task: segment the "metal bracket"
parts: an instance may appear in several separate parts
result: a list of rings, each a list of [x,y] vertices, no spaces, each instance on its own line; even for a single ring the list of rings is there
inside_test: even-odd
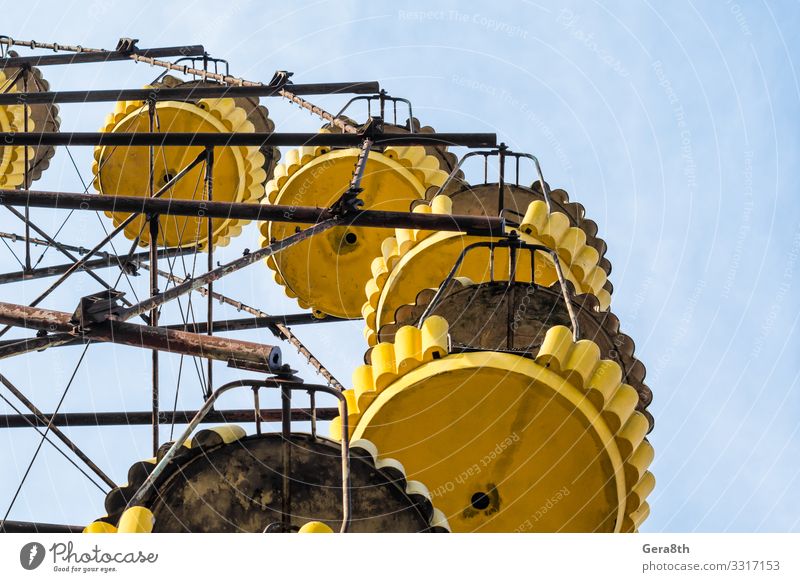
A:
[[[128,53],[132,53],[140,51],[136,45],[140,40],[127,37],[121,37],[118,42],[115,49],[117,52]]]
[[[111,316],[115,316],[119,314],[124,307],[117,302],[126,294],[123,292],[109,289],[90,295],[81,298],[79,304],[70,321],[78,326],[78,330],[88,330],[93,323],[99,323],[104,321]]]

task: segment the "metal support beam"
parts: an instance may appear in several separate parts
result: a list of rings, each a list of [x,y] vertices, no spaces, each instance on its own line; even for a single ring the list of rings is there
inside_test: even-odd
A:
[[[123,320],[140,315],[147,310],[153,310],[165,303],[201,287],[207,286],[209,295],[209,310],[208,333],[212,333],[211,305],[212,286],[214,281],[248,266],[334,227],[346,223],[346,218],[362,204],[357,197],[361,190],[361,180],[372,143],[368,138],[363,141],[350,186],[344,196],[333,206],[337,208],[333,217],[297,232],[280,240],[271,242],[265,247],[213,269],[211,260],[209,260],[209,271],[202,275],[189,279],[165,292],[141,302],[117,313],[114,317]],[[208,173],[207,196],[209,200],[206,204],[211,205],[211,177]],[[206,170],[210,170],[213,150],[209,149],[209,161]],[[211,219],[209,215],[209,240],[211,237]],[[209,365],[209,382],[212,369]],[[208,240],[210,250],[212,241]]]
[[[197,99],[219,98],[264,97],[282,96],[281,91],[288,90],[297,95],[360,94],[372,94],[380,90],[378,81],[377,82],[321,83],[264,85],[243,87],[223,85],[217,86],[133,89],[90,90],[78,91],[37,92],[28,93],[20,92],[0,95],[0,105],[72,103],[131,101],[183,101]]]
[[[19,217],[60,250],[66,256],[74,262],[57,280],[41,293],[31,302],[31,306],[36,306],[65,281],[75,271],[79,270],[89,260],[90,256],[97,252],[117,235],[124,230],[126,226],[136,218],[132,215],[125,219],[96,245],[83,256],[78,259],[60,247],[58,243],[38,227],[25,219],[15,208],[7,207],[9,211]],[[186,175],[193,167],[202,162],[205,156],[202,154],[171,178],[164,186],[154,193],[150,199],[159,197],[168,190],[178,181]],[[110,291],[111,287],[107,284],[92,271],[85,271]],[[0,331],[0,337],[7,332],[8,327]],[[123,298],[122,301],[127,304],[127,300]],[[147,319],[142,313],[142,319]],[[150,174],[152,183],[152,170]],[[28,242],[29,237],[25,236]]]
[[[264,328],[268,328],[274,334],[281,338],[291,342],[294,337],[285,326],[343,322],[348,320],[330,316],[320,319],[309,313],[299,313],[276,316],[257,316],[253,317],[213,321],[212,328],[215,333],[221,333]],[[0,359],[18,355],[33,351],[41,351],[53,347],[82,345],[93,340],[68,334],[53,334],[41,337],[7,340],[0,341]],[[203,322],[162,325],[164,329],[182,330],[193,333],[203,334],[207,333],[208,324]],[[312,365],[321,366],[306,348],[296,340],[293,344],[303,356],[311,360]],[[242,305],[242,309],[257,311],[250,307]],[[211,297],[218,298],[219,294],[215,293]],[[334,378],[326,376],[329,381]],[[283,328],[284,334],[278,328]]]
[[[8,206],[26,206],[52,208],[172,215],[282,222],[305,224],[315,224],[330,218],[332,214],[327,209],[297,206],[156,199],[141,197],[111,196],[57,192],[0,190],[0,204]],[[343,224],[350,226],[388,228],[410,228],[426,230],[463,232],[478,236],[503,236],[505,220],[500,217],[425,214],[421,213],[365,210],[349,215]]]
[[[135,53],[126,51],[102,51],[80,52],[69,54],[50,54],[21,57],[8,57],[0,60],[0,68],[17,67],[38,67],[42,66],[80,64],[131,60],[134,55],[146,58],[203,56],[205,52],[203,45],[186,45],[188,46],[163,47],[144,49],[136,49]]]
[[[30,534],[57,533],[80,533],[84,530],[83,526],[21,521],[9,520],[0,521],[0,533],[26,533]]]
[[[473,147],[496,147],[497,136],[493,133],[419,133],[395,134],[376,132],[370,135],[342,133],[263,133],[259,132],[209,133],[182,133],[178,132],[160,133],[127,133],[75,132],[43,133],[0,132],[0,142],[5,146],[99,146],[137,147],[156,146],[200,146],[204,147],[245,146],[261,147],[266,145],[277,146],[306,146],[359,147],[366,137],[371,138],[376,146],[389,145],[425,145],[430,146],[439,145]]]
[[[7,325],[65,333],[71,333],[86,339],[109,342],[118,344],[206,358],[211,358],[228,362],[232,361],[251,366],[255,369],[278,369],[281,365],[281,351],[278,347],[217,336],[210,336],[169,329],[145,326],[111,320],[90,324],[89,329],[81,329],[73,320],[73,314],[34,307],[4,303],[0,303],[0,322]]]
[[[311,313],[301,313],[277,316],[255,317],[221,320],[214,321],[211,328],[215,333],[222,332],[229,332],[269,327],[276,324],[289,325],[297,325],[339,322],[350,320],[329,316],[322,319],[314,317]],[[209,325],[205,322],[193,323],[189,322],[161,326],[167,329],[179,329],[196,333],[206,333]]]
[[[145,426],[151,424],[151,411],[83,412],[61,413],[52,416],[54,425],[69,427],[126,426],[140,425]],[[203,419],[203,423],[245,423],[254,422],[255,410],[251,409],[217,410],[212,411]],[[22,428],[34,426],[41,427],[47,426],[36,415],[0,415],[0,428]],[[187,424],[197,415],[197,410],[162,411],[158,419],[160,424]],[[339,409],[335,407],[316,408],[316,420],[331,420],[339,415]],[[291,410],[291,421],[312,421],[312,410],[308,408],[295,408]],[[261,419],[265,422],[281,422],[282,409],[261,409]]]
[[[35,351],[40,351],[52,347],[74,345],[81,345],[89,341],[82,338],[77,338],[70,334],[52,334],[41,337],[7,340],[0,342],[0,359],[3,359]]]
[[[149,250],[128,256],[96,252],[95,255],[106,255],[102,258],[86,261],[79,270],[90,270],[120,266],[124,269],[129,268],[134,269],[139,267],[141,263],[149,258]],[[0,285],[55,276],[63,274],[73,267],[74,263],[56,265],[36,268],[26,271],[19,271],[0,274]],[[179,249],[158,249],[158,258],[172,258],[195,253],[196,249],[192,247]]]

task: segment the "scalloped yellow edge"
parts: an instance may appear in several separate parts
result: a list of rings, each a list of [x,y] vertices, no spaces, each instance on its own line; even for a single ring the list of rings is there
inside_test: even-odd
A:
[[[565,269],[569,269],[580,284],[579,293],[590,293],[596,296],[603,311],[610,306],[611,296],[603,287],[609,274],[600,266],[600,256],[594,248],[586,244],[586,236],[584,230],[569,225],[569,218],[561,212],[548,212],[546,202],[538,200],[530,203],[519,228],[523,237],[529,237],[556,251]],[[389,275],[402,258],[416,248],[418,244],[433,234],[431,230],[407,229],[397,228],[395,236],[386,238],[381,246],[381,255],[376,257],[371,264],[372,277],[365,286],[366,300],[362,307],[362,315],[366,323],[364,334],[369,345],[375,345],[377,340],[376,317],[377,304]],[[448,196],[438,195],[429,204],[419,204],[412,212],[431,214],[452,214],[452,201]]]
[[[197,104],[177,101],[166,101],[157,103],[156,108],[178,107],[188,110],[201,110],[196,114],[203,116],[210,115],[221,132],[230,132],[253,133],[254,126],[247,118],[245,110],[237,106],[233,98],[219,98],[217,99],[199,99]],[[226,146],[238,150],[243,166],[244,182],[241,188],[243,194],[235,201],[246,203],[257,203],[264,197],[264,186],[267,176],[263,168],[266,159],[257,146]],[[115,104],[114,111],[107,115],[101,133],[113,133],[121,122],[132,115],[147,114],[146,101],[120,101]],[[213,235],[214,246],[227,246],[231,239],[239,235],[250,220],[225,220]],[[92,170],[93,174],[93,186],[98,193],[112,195],[116,193],[103,193],[101,186],[101,159],[105,150],[105,146],[97,146],[94,150]],[[199,248],[204,249],[208,245],[207,237],[201,236],[196,243]],[[122,221],[106,210],[105,215],[112,219],[116,226]],[[132,240],[138,233],[129,232],[126,228],[126,236]],[[140,246],[147,244],[140,241]]]
[[[386,156],[410,171],[422,186],[422,192],[432,186],[441,186],[446,180],[448,174],[440,169],[440,161],[434,156],[427,154],[423,146],[389,146],[383,152],[371,151],[370,156]],[[330,147],[322,146],[304,146],[288,151],[282,161],[276,165],[273,178],[266,183],[266,195],[262,201],[263,204],[275,204],[282,190],[291,177],[311,162],[326,155],[332,151]],[[274,257],[270,256],[265,261],[268,267],[272,271],[274,282],[284,289],[286,296],[297,301],[301,309],[316,309],[313,305],[301,300],[291,289],[281,274]],[[262,248],[269,243],[269,221],[261,222],[259,229],[260,234],[259,241]],[[358,148],[348,148],[357,153]]]
[[[25,152],[27,147],[29,159],[32,160],[35,154],[34,148],[29,146],[5,146],[0,148],[0,187],[10,188],[16,188],[24,184],[25,176]],[[22,105],[0,106],[0,131],[11,133],[24,131],[26,108]],[[4,72],[0,69],[0,88],[9,80]],[[28,131],[34,131],[34,122],[28,110]],[[13,94],[17,92],[16,83],[6,91]]]
[[[597,410],[610,431],[623,460],[626,497],[624,519],[620,526],[621,532],[635,532],[650,513],[646,498],[655,486],[655,478],[647,469],[654,458],[654,450],[645,437],[649,427],[646,417],[635,410],[639,395],[633,387],[622,382],[622,370],[615,361],[601,359],[598,345],[587,339],[574,341],[571,330],[564,326],[554,326],[549,329],[541,346],[534,359],[535,363],[550,370],[582,391]],[[353,373],[352,382],[353,388],[343,392],[347,403],[348,433],[352,435],[365,412],[380,393],[387,389],[399,378],[411,371],[435,359],[447,358],[448,321],[437,315],[424,320],[422,327],[406,326],[398,328],[394,343],[382,342],[372,348],[371,358],[372,364],[359,366]],[[330,426],[331,439],[341,440],[343,408],[340,404],[340,415],[333,419]]]

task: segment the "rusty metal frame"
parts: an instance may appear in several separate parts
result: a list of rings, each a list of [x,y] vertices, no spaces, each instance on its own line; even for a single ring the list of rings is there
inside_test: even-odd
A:
[[[24,105],[132,100],[148,102],[151,120],[150,132],[137,134],[84,133],[28,133],[0,133],[3,145],[136,146],[150,148],[150,188],[146,199],[31,191],[26,171],[24,191],[0,190],[0,203],[25,223],[26,264],[22,272],[0,274],[0,283],[58,275],[58,279],[30,306],[0,303],[0,322],[47,331],[43,336],[0,342],[0,358],[50,347],[109,341],[153,349],[153,410],[149,413],[155,447],[158,443],[158,424],[192,419],[184,434],[188,435],[202,419],[237,417],[254,419],[260,432],[261,422],[281,419],[284,436],[291,430],[291,420],[310,420],[314,436],[317,420],[329,420],[339,411],[344,425],[342,456],[343,532],[348,530],[350,513],[349,434],[347,424],[347,406],[342,387],[287,327],[289,317],[272,316],[214,292],[213,281],[335,226],[393,227],[456,231],[472,235],[504,236],[503,217],[436,216],[407,212],[358,211],[361,175],[372,145],[454,145],[470,147],[496,147],[497,139],[494,133],[455,133],[384,135],[380,121],[361,130],[304,99],[300,95],[345,93],[374,94],[380,90],[377,82],[295,84],[288,81],[291,74],[279,70],[268,84],[206,71],[210,58],[201,45],[140,50],[133,39],[121,39],[116,51],[11,39],[0,35],[0,46],[25,46],[73,53],[0,58],[0,67],[23,67],[130,60],[220,83],[211,87],[40,92],[0,95],[0,106],[10,100]],[[316,145],[362,148],[347,195],[331,208],[289,207],[213,202],[211,173],[214,146]],[[223,97],[280,96],[342,129],[342,134],[284,133],[187,134],[154,132],[152,106],[159,100]],[[270,220],[306,224],[310,227],[214,269],[210,252],[207,273],[184,280],[158,268],[159,257],[188,253],[197,249],[157,249],[158,215],[206,216],[210,229],[212,217],[236,218],[238,213],[252,220]],[[275,335],[292,343],[334,387],[297,383],[293,377],[233,382],[214,390],[210,380],[212,359],[228,360],[228,364],[272,373],[279,367],[279,348],[209,335],[216,332],[266,325]],[[158,409],[158,352],[163,350],[209,358],[209,395],[202,410],[162,412]],[[90,250],[60,243],[29,220],[30,207],[97,210],[103,205],[112,212],[129,212],[131,216]],[[108,290],[109,311],[94,319],[75,314],[39,309],[35,305],[79,269],[86,271]],[[133,305],[91,270],[116,264],[124,271],[134,265],[150,271],[151,297]],[[154,146],[202,146],[206,150],[157,192],[152,185]],[[0,426],[37,426],[44,421],[55,432],[55,423],[101,427],[120,421],[120,413],[61,413],[49,416],[32,407],[33,415],[0,416]],[[158,325],[158,307],[193,290],[208,297],[208,318],[202,324]],[[108,254],[100,250],[140,214],[148,214],[152,243],[147,262],[132,249],[127,255]],[[205,159],[208,201],[196,203],[159,199],[174,183]],[[246,383],[254,390],[254,411],[213,411],[213,403],[223,391]],[[30,244],[45,244],[61,251],[73,263],[38,269],[30,268]],[[216,298],[256,316],[248,319],[214,321],[211,300]],[[258,387],[281,387],[282,406],[280,411],[261,410],[258,401]],[[316,409],[316,392],[330,393],[340,401],[340,409]],[[157,57],[178,56],[202,58],[204,69],[163,61]],[[311,409],[291,409],[291,391],[309,392]],[[146,424],[148,413],[133,412],[123,424]],[[156,278],[166,277],[176,285],[159,294]],[[398,101],[379,91],[382,118],[387,100]],[[124,321],[139,315],[148,325],[138,325]],[[45,239],[41,242],[29,236],[32,229]],[[130,307],[116,310],[115,299]],[[290,462],[289,451],[284,454],[285,469]],[[12,207],[24,206],[24,215]],[[283,526],[288,525],[285,506]],[[21,390],[17,397],[28,402]]]
[[[222,394],[235,388],[246,387],[256,390],[263,388],[280,388],[282,397],[283,467],[282,523],[285,532],[289,523],[290,487],[289,483],[290,461],[289,437],[291,432],[290,395],[292,391],[304,391],[310,393],[322,392],[336,397],[339,401],[339,410],[342,421],[341,461],[342,467],[342,503],[343,517],[340,533],[348,532],[351,516],[351,490],[349,433],[347,400],[342,392],[323,385],[309,384],[276,377],[264,380],[248,379],[238,380],[227,383],[214,390],[182,433],[164,454],[139,488],[126,504],[126,509],[141,504],[154,486],[156,481],[195,429],[212,410],[215,403]]]
[[[11,208],[28,206],[32,207],[155,214],[185,216],[195,216],[304,224],[315,224],[334,217],[330,209],[300,206],[199,201],[105,195],[96,195],[62,192],[20,191],[0,189],[0,205]],[[344,220],[348,226],[384,228],[407,228],[461,232],[477,236],[500,236],[504,231],[504,219],[500,217],[461,215],[444,215],[394,211],[360,210],[348,215]]]
[[[0,415],[0,428],[22,428],[45,427],[52,418],[51,432],[55,426],[81,427],[86,426],[122,426],[151,425],[151,411],[111,411],[80,413],[69,412],[53,414],[43,413],[41,417],[34,414],[16,414]],[[283,410],[271,408],[267,409],[257,407],[253,409],[241,409],[213,410],[204,417],[202,423],[220,423],[253,422],[256,409],[256,422],[281,422]],[[331,420],[340,414],[337,407],[327,407],[319,408],[312,406],[308,408],[292,408],[291,413],[292,421],[313,422],[317,420]],[[159,415],[159,424],[188,424],[197,414],[197,410],[163,411]]]
[[[70,337],[118,344],[192,356],[196,356],[248,365],[260,370],[278,371],[282,364],[280,347],[263,344],[161,327],[140,325],[104,317],[95,321],[80,321],[75,314],[41,308],[4,303],[0,302],[0,322],[19,327],[59,333],[55,337],[59,339]]]
[[[479,241],[466,246],[461,252],[447,276],[440,285],[430,302],[420,316],[417,326],[421,328],[424,322],[443,298],[445,292],[454,280],[457,273],[467,254],[472,250],[478,248],[490,248],[490,276],[494,281],[494,253],[497,248],[509,248],[509,288],[516,280],[517,253],[522,250],[529,250],[531,257],[531,274],[533,280],[536,272],[535,263],[536,251],[544,252],[552,258],[572,327],[572,333],[574,341],[579,340],[579,330],[577,318],[569,296],[569,292],[557,252],[543,245],[527,243],[521,240],[515,234],[505,239],[494,241]],[[508,324],[508,334],[513,333],[510,318]],[[532,286],[537,287],[536,281],[531,281]],[[510,337],[506,344],[511,345]]]
[[[9,146],[34,146],[41,145],[64,146],[111,146],[136,147],[199,146],[203,147],[246,146],[257,147],[268,146],[304,146],[359,147],[365,137],[373,140],[375,145],[428,146],[438,145],[472,147],[492,147],[496,145],[496,133],[412,133],[406,134],[386,133],[374,130],[369,134],[347,133],[309,133],[283,132],[263,133],[259,132],[243,133],[230,132],[210,133],[201,132],[193,133],[143,133],[66,132],[50,133],[0,132],[0,143]]]
[[[499,158],[498,184],[499,188],[498,196],[499,200],[498,205],[499,213],[501,217],[505,209],[504,201],[505,191],[505,164],[507,156],[515,159],[515,184],[519,186],[520,159],[528,159],[533,162],[548,211],[552,212],[550,190],[544,178],[538,158],[532,154],[520,152],[516,152],[509,150],[505,143],[500,143],[497,149],[485,151],[474,151],[466,153],[457,163],[444,183],[439,187],[434,196],[443,193],[445,189],[455,177],[467,159],[477,156],[484,156],[484,182],[488,183],[488,158],[496,156]]]
[[[28,93],[0,94],[0,105],[15,105],[20,103],[35,104],[46,104],[65,103],[69,104],[126,101],[140,101],[151,100],[160,101],[215,98],[260,97],[271,97],[280,96],[280,90],[289,89],[297,95],[322,95],[344,93],[371,93],[378,90],[378,82],[353,82],[344,83],[276,84],[243,87],[223,85],[217,87],[159,88],[137,89],[115,89],[76,91],[63,91]],[[0,58],[0,67],[4,64]]]

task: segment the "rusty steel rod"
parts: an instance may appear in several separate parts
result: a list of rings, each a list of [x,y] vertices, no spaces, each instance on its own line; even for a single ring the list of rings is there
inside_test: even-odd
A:
[[[409,146],[414,145],[433,146],[438,145],[472,147],[496,147],[497,136],[493,133],[415,133],[403,134],[374,132],[367,135],[348,133],[290,133],[276,132],[268,133],[256,132],[184,133],[180,132],[156,133],[65,132],[51,133],[0,132],[0,143],[6,146],[79,146],[156,147],[179,146],[183,147],[196,146],[206,147],[247,146],[260,147],[268,145],[277,146],[304,146],[359,147],[366,136],[372,139],[375,145],[396,145]]]
[[[72,345],[81,345],[87,341],[67,333],[61,334],[52,334],[41,337],[17,339],[13,340],[5,340],[0,343],[0,359],[11,357],[34,351],[40,351],[52,347]]]
[[[50,54],[19,57],[9,57],[0,59],[0,67],[33,67],[57,65],[96,63],[131,60],[135,56],[144,58],[202,56],[205,52],[203,45],[188,45],[172,47],[161,47],[146,49],[137,49],[133,52],[125,51],[85,50],[68,54]],[[18,42],[14,44],[22,44]]]
[[[81,329],[72,319],[72,314],[35,307],[5,303],[0,303],[0,323],[20,327],[72,334],[88,339],[206,358],[210,357],[227,362],[233,360],[271,369],[278,369],[281,364],[281,352],[279,347],[240,340],[134,324],[114,320],[92,323],[89,329]]]
[[[196,290],[202,295],[209,296],[221,302],[236,308],[237,310],[252,314],[258,319],[269,319],[274,317],[280,321],[272,323],[267,323],[266,327],[277,337],[286,341],[295,347],[300,355],[306,358],[307,362],[314,368],[316,372],[326,379],[330,385],[340,390],[344,390],[343,386],[333,375],[313,354],[290,329],[288,325],[303,322],[289,320],[284,322],[284,316],[271,316],[262,311],[219,293],[215,292],[210,293],[202,287]],[[175,283],[182,283],[187,280],[163,271],[159,271],[159,275]],[[315,318],[309,314],[306,315],[317,321],[327,321]],[[343,321],[336,318],[331,318],[332,320]],[[148,265],[143,267],[147,269]]]
[[[153,349],[151,353],[151,367],[152,447],[153,455],[156,456],[160,443],[159,427],[158,418],[160,405],[159,362],[159,349]],[[152,214],[147,216],[147,220],[149,228],[149,262],[156,270],[158,263],[158,239],[160,227],[160,214]],[[155,194],[154,172],[155,160],[155,148],[150,145],[148,153],[148,197],[153,198]],[[155,101],[147,100],[149,131],[153,132],[155,128]],[[149,279],[149,289],[151,297],[158,293],[158,275],[151,271]],[[159,309],[155,308],[149,312],[149,322],[151,326],[158,326]]]
[[[23,533],[34,534],[57,533],[81,533],[85,527],[82,526],[34,522],[11,520],[0,521],[0,533]]]
[[[117,255],[96,251],[92,254],[103,257],[86,261],[79,270],[91,270],[114,267],[121,264],[123,268],[137,268],[144,261],[149,258],[149,251],[135,253],[129,256],[123,255]],[[34,268],[29,270],[4,273],[0,274],[0,285],[61,275],[73,267],[73,262],[51,266]],[[176,248],[172,249],[158,249],[158,258],[171,258],[196,252],[196,248]]]
[[[302,224],[314,224],[333,217],[328,209],[299,206],[198,201],[188,200],[170,200],[154,198],[98,195],[60,192],[22,191],[0,189],[0,205],[87,210],[189,216],[282,222]],[[502,217],[427,214],[407,212],[364,210],[349,214],[344,224],[349,226],[385,228],[409,228],[429,230],[462,232],[479,236],[503,236],[505,221]]]
[[[299,313],[273,316],[258,316],[224,320],[215,320],[212,325],[213,332],[228,332],[263,328],[272,326],[276,324],[289,325],[298,325],[340,322],[349,320],[330,316],[320,319],[309,313]],[[209,325],[205,322],[168,324],[163,326],[168,329],[180,329],[197,333],[206,333]],[[215,293],[212,297],[216,298],[219,294]]]
[[[151,411],[113,411],[108,412],[71,412],[52,415],[43,414],[44,419],[32,414],[18,414],[0,415],[0,428],[11,428],[42,427],[47,425],[46,419],[53,418],[53,424],[65,427],[126,426],[148,426],[152,423]],[[208,423],[247,423],[254,422],[254,409],[218,410],[211,411],[202,421]],[[188,424],[197,413],[197,410],[179,410],[174,412],[161,410],[158,420],[160,424]],[[265,422],[281,422],[283,409],[261,409],[261,419]],[[293,421],[311,421],[313,416],[311,408],[292,408],[291,417]],[[317,420],[331,420],[339,415],[338,407],[316,408]]]
[[[338,383],[286,326],[342,322],[348,320],[330,316],[320,319],[309,313],[300,313],[275,316],[262,316],[214,321],[212,325],[214,333],[220,333],[254,329],[267,328],[276,336],[287,341],[297,348],[299,353],[309,360],[310,364],[316,368],[319,373],[332,383]],[[29,338],[6,340],[0,340],[0,359],[33,351],[42,351],[53,347],[82,345],[91,340],[66,333]],[[166,329],[174,329],[197,333],[207,333],[207,322],[187,322],[160,326]],[[234,306],[243,311],[257,313],[263,312],[215,292],[212,297]],[[166,276],[165,271],[159,271],[159,276]],[[279,328],[285,329],[282,333]]]
[[[205,184],[206,195],[205,200],[209,202],[213,202],[213,189],[214,181],[213,177],[214,157],[214,149],[210,147],[206,149]],[[214,227],[212,217],[206,218],[207,226],[207,270],[210,271],[214,268],[214,243],[213,239]],[[213,282],[209,282],[207,288],[208,292],[207,301],[207,327],[206,332],[209,336],[213,334]],[[207,371],[205,396],[206,398],[213,392],[213,361],[210,357],[207,362]],[[152,267],[151,276],[157,281],[159,276],[155,263],[151,263]]]
[[[216,87],[201,86],[166,88],[96,90],[43,92],[21,92],[0,95],[0,105],[17,105],[24,102],[30,105],[42,104],[132,101],[144,101],[148,100],[161,101],[173,100],[182,101],[197,99],[220,98],[262,97],[282,96],[281,91],[290,91],[296,95],[357,94],[371,94],[380,90],[378,82],[357,82],[343,83],[319,83],[240,86],[220,85]]]

